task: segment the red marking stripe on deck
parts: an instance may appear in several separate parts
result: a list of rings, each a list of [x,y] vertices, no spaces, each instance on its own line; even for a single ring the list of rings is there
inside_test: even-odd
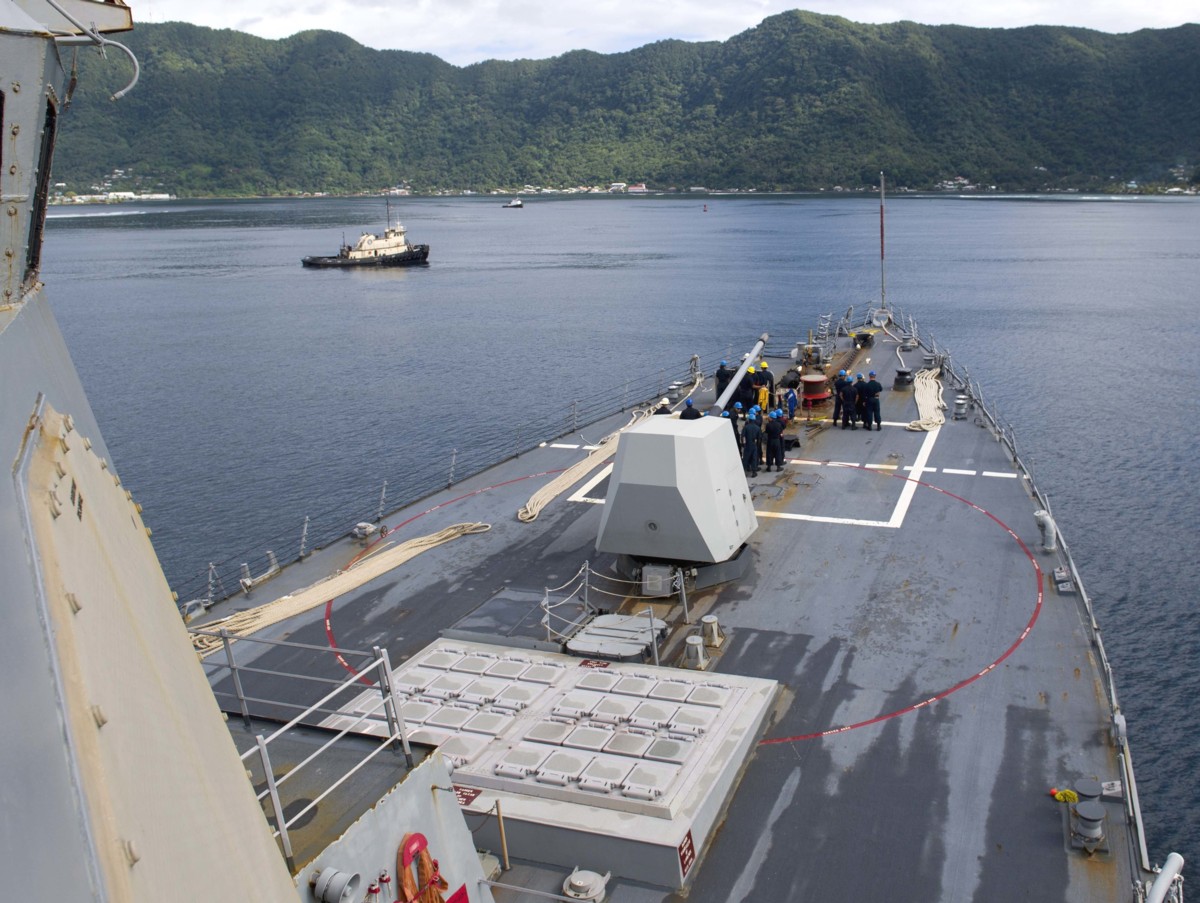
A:
[[[1042,572],[1034,556],[1026,545],[1010,527],[989,511],[956,494],[930,483],[899,474],[861,468],[857,468],[876,475],[915,482],[924,487],[932,489],[963,503],[984,514],[1009,534],[1028,558],[1033,568],[1036,585],[1036,601],[1029,620],[1015,641],[996,659],[983,669],[948,688],[926,699],[891,712],[858,722],[807,734],[765,739],[758,745],[770,745],[802,741],[824,737],[876,724],[908,713],[945,698],[988,674],[1011,656],[1030,634],[1040,615],[1043,603]]]

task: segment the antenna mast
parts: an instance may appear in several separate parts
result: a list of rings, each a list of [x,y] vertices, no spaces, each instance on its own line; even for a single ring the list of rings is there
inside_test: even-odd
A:
[[[880,177],[880,250],[881,272],[881,307],[887,310],[886,297],[885,272],[884,262],[885,258],[884,227],[885,181],[884,174],[881,170]]]

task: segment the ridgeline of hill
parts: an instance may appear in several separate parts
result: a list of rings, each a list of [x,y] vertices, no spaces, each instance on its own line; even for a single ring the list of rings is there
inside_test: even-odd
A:
[[[988,29],[913,24],[865,25],[793,10],[722,42],[663,41],[611,56],[580,50],[547,60],[490,61],[459,68],[428,54],[371,50],[338,33],[311,30],[280,41],[177,23],[143,24],[122,38],[141,60],[141,82],[125,99],[112,104],[107,97],[127,82],[131,70],[122,56],[79,49],[80,80],[70,114],[63,118],[54,176],[81,194],[119,168],[125,176],[112,186],[193,195],[259,195],[309,191],[358,192],[407,182],[416,191],[645,182],[652,188],[693,186],[796,190],[869,185],[886,169],[893,184],[924,189],[952,176],[1008,190],[1105,187],[1133,180],[1195,179],[1200,157],[1200,24],[1118,35],[1067,27]]]

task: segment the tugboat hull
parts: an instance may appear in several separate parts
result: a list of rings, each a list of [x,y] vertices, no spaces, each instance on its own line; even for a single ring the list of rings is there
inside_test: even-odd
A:
[[[302,258],[302,263],[305,267],[330,268],[394,267],[427,264],[429,254],[429,244],[413,245],[407,250],[375,257],[352,258],[340,256],[310,256]]]

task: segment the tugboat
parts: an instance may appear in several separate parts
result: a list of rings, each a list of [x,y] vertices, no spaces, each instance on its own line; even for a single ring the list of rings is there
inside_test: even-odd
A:
[[[406,237],[406,230],[402,224],[390,225],[390,213],[389,209],[389,224],[382,235],[364,232],[354,245],[343,244],[336,256],[310,256],[302,258],[302,264],[307,267],[388,267],[427,264],[429,253],[429,244],[411,244]]]
[[[523,202],[520,198],[514,197],[507,203],[502,205],[502,208],[507,209],[518,209],[523,208]]]

